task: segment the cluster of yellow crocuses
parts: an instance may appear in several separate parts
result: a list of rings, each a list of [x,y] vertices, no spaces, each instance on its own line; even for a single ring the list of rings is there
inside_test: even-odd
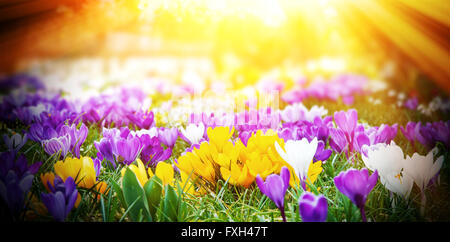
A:
[[[175,186],[175,175],[173,167],[169,164],[165,162],[159,162],[156,167],[154,174],[150,166],[147,170],[141,159],[137,159],[136,162],[137,165],[131,163],[128,167],[136,176],[140,185],[143,187],[152,176],[156,175],[161,181],[163,186],[169,185],[173,187]],[[199,194],[198,193],[193,185],[187,178],[186,174],[181,174],[181,182],[180,186],[184,189],[182,190],[193,195]],[[122,178],[125,175],[126,167],[125,166],[121,171]]]
[[[50,172],[40,175],[41,180],[47,191],[51,192],[48,186],[48,181],[53,187],[54,183],[55,175],[59,176],[64,182],[68,177],[72,177],[77,185],[77,187],[80,187],[88,189],[93,189],[99,193],[104,194],[107,188],[107,184],[102,181],[98,182],[97,179],[93,161],[90,157],[84,157],[76,158],[68,157],[63,161],[62,159],[54,164],[54,173]],[[76,207],[78,206],[81,200],[80,192],[78,196],[75,206]]]
[[[215,185],[218,179],[228,180],[230,184],[243,186],[247,188],[255,181],[255,177],[259,174],[264,180],[269,174],[279,173],[283,166],[288,167],[294,177],[291,181],[291,186],[297,186],[299,179],[293,168],[285,161],[280,156],[275,148],[275,141],[284,149],[284,140],[278,137],[277,133],[272,130],[268,130],[264,133],[260,129],[249,138],[246,147],[238,138],[234,143],[230,140],[234,132],[234,128],[224,127],[217,127],[213,129],[209,127],[207,133],[210,141],[201,143],[199,148],[194,148],[192,152],[188,152],[178,158],[176,165],[182,174],[192,174],[191,178],[197,182],[211,184]],[[321,162],[314,162],[312,160],[308,170],[308,179],[307,183],[311,184],[315,181],[322,170]]]
[[[263,131],[259,130],[249,138],[246,147],[239,138],[232,142],[232,138],[234,131],[234,127],[217,127],[213,128],[209,127],[207,131],[209,142],[202,142],[199,147],[180,156],[174,164],[179,169],[181,177],[181,186],[187,188],[183,191],[197,195],[206,193],[208,186],[215,186],[219,179],[226,181],[230,184],[241,186],[248,188],[255,180],[258,173],[264,180],[269,174],[278,174],[283,166],[288,167],[292,174],[293,179],[290,180],[290,186],[294,187],[298,185],[300,181],[294,170],[278,153],[275,147],[276,142],[284,149],[284,140],[278,137],[277,133],[272,130]],[[160,178],[164,185],[170,185],[174,186],[174,170],[173,166],[165,162],[159,162],[155,169],[155,175]],[[136,160],[137,165],[133,164],[128,166],[135,174],[139,182],[142,186],[154,175],[151,168],[146,169],[141,160]],[[318,177],[322,170],[321,162],[314,162],[312,160],[308,170],[308,179],[306,183],[312,184]],[[126,167],[121,170],[123,178]]]

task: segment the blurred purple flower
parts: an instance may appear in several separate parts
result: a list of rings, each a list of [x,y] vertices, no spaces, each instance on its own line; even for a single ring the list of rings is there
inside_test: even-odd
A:
[[[54,180],[54,187],[49,181],[47,184],[51,192],[52,193],[41,193],[41,199],[44,204],[47,208],[49,213],[52,215],[55,220],[59,222],[63,222],[67,217],[74,206],[77,199],[78,194],[78,190],[76,189],[76,185],[72,177],[68,177],[64,183],[61,177],[56,176]]]
[[[325,222],[327,218],[328,206],[326,198],[322,195],[315,196],[312,192],[304,192],[300,198],[299,203],[299,213],[301,217],[303,222]]]
[[[413,97],[408,99],[404,102],[404,107],[405,107],[411,110],[416,110],[416,109],[418,105],[418,99],[417,97]]]
[[[32,140],[40,143],[44,140],[50,139],[55,137],[58,136],[58,132],[52,127],[49,124],[45,123],[32,123],[30,127],[28,133],[28,137]]]
[[[20,74],[15,74],[10,76],[2,77],[0,80],[0,89],[3,90],[18,89],[16,88],[38,90],[45,89],[44,85],[37,77],[28,75],[29,74],[22,73],[18,73]]]
[[[400,127],[401,131],[405,137],[412,145],[414,148],[414,144],[416,139],[415,132],[415,128],[417,124],[414,122],[409,121],[404,128],[401,125]]]
[[[7,206],[9,210],[9,214],[12,218],[17,219],[24,208],[24,201],[32,185],[34,175],[38,170],[42,163],[39,162],[29,166],[26,157],[22,155],[17,158],[14,152],[4,152],[0,154],[0,196]]]
[[[326,99],[335,101],[341,96],[345,104],[349,105],[353,103],[353,98],[355,94],[363,94],[365,88],[368,81],[366,77],[362,76],[346,74],[341,74],[331,78],[330,80],[313,80],[309,86],[305,86],[305,80],[298,84],[300,85],[294,87],[294,89],[286,91],[282,96],[282,100],[290,104],[300,102],[305,99],[310,97],[318,99]]]
[[[149,111],[144,111],[146,112],[141,111],[139,111],[133,114],[131,113],[130,112],[127,116],[127,117],[130,121],[141,129],[148,129],[154,126],[154,116],[153,112]]]
[[[400,127],[401,130],[406,139],[411,143],[414,148],[415,141],[417,141],[429,149],[433,148],[436,144],[436,142],[441,142],[448,148],[450,148],[450,121],[445,122],[441,121],[437,121],[439,122],[427,123],[423,126],[420,122],[414,123],[416,122],[408,122],[405,127]]]
[[[443,121],[435,122],[432,124],[433,130],[433,137],[435,141],[437,141],[441,142],[448,148],[450,148],[450,120],[444,123]]]
[[[13,150],[13,151],[17,152],[24,146],[27,141],[27,136],[26,132],[22,137],[20,134],[16,133],[12,135],[11,138],[8,135],[4,134],[3,137],[4,142],[8,148],[9,151]]]
[[[342,100],[345,105],[349,106],[353,104],[354,102],[354,97],[352,96],[345,96],[341,98],[343,99]]]
[[[163,127],[158,130],[158,137],[161,142],[168,147],[173,148],[179,135],[179,132],[177,128],[175,127],[168,129],[170,128],[168,128]]]
[[[416,138],[420,143],[426,147],[431,149],[434,145],[433,132],[434,134],[433,126],[429,123],[428,123],[425,125],[421,125],[420,121],[416,126],[415,129],[415,134]]]

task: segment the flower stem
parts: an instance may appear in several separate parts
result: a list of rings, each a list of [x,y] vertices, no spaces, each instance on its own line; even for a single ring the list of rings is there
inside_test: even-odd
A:
[[[420,213],[422,217],[425,215],[426,198],[425,192],[423,190],[421,193],[421,204]]]
[[[362,219],[363,222],[367,222],[366,216],[365,213],[364,206],[360,208],[360,211]]]
[[[285,214],[284,207],[282,208],[280,208],[281,216],[282,216],[283,222],[287,222]]]

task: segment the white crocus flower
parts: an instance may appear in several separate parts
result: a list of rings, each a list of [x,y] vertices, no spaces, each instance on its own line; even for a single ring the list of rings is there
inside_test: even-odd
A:
[[[413,179],[408,173],[404,172],[400,173],[392,172],[379,177],[381,182],[388,190],[398,194],[402,196],[403,198],[408,199],[409,196],[412,189],[412,188],[414,181]]]
[[[380,182],[389,190],[400,195],[406,199],[409,197],[413,184],[413,180],[412,175],[405,171],[404,166],[406,161],[402,149],[392,141],[390,144],[378,143],[380,144],[373,145],[368,148],[367,156],[362,156],[363,161],[367,168],[372,171],[377,170],[380,177]]]
[[[300,102],[299,104],[295,104],[286,106],[284,110],[280,111],[280,115],[282,120],[290,123],[299,121],[303,116],[306,108],[302,108],[304,107]]]
[[[400,173],[403,167],[404,155],[402,149],[398,146],[392,141],[389,145],[383,143],[379,143],[368,147],[367,156],[363,155],[362,156],[363,161],[368,169],[372,170],[370,171],[378,170],[379,175],[388,174],[392,172]]]
[[[314,138],[310,143],[305,137],[301,140],[290,140],[285,143],[285,152],[276,141],[275,143],[275,147],[280,156],[290,165],[291,165],[294,170],[301,180],[306,180],[308,170],[311,163],[316,152],[318,144],[317,138]]]
[[[190,123],[185,130],[182,126],[180,129],[181,133],[189,140],[191,144],[198,144],[203,137],[205,129],[203,123],[199,123],[199,125],[194,125],[196,124]]]
[[[442,166],[444,158],[445,157],[441,156],[434,161],[434,153],[438,150],[435,148],[425,156],[420,155],[415,152],[412,157],[407,156],[404,166],[407,173],[410,174],[414,181],[422,191],[426,188],[431,179],[437,174]]]
[[[154,137],[158,136],[158,129],[155,127],[153,127],[151,128],[147,130],[148,129],[143,129],[136,131],[137,132],[132,131],[130,132],[134,135],[138,135],[136,136],[140,137],[145,134],[151,136],[149,137]]]
[[[321,117],[327,114],[328,112],[329,111],[322,106],[313,105],[310,110],[305,112],[305,120],[309,121],[310,122],[314,122],[314,119],[317,117]]]

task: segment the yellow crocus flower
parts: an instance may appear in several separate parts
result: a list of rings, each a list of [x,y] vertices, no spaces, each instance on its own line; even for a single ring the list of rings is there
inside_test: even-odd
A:
[[[159,162],[156,167],[155,170],[155,175],[162,181],[163,185],[163,186],[168,185],[174,186],[174,171],[172,165],[169,164],[164,162]],[[150,177],[150,179],[154,175],[151,169],[152,168],[148,168],[148,173]]]
[[[223,179],[228,180],[229,183],[233,185],[241,185],[247,188],[252,184],[255,178],[256,177],[251,175],[248,168],[246,164],[239,164],[236,162],[232,162],[229,169],[222,167],[220,169]]]
[[[229,141],[234,132],[234,127],[231,128],[227,127],[217,127],[213,128],[209,127],[207,130],[207,134],[209,139],[209,143],[215,146],[219,152],[222,152],[225,144],[228,140]]]
[[[128,168],[132,171],[133,171],[136,176],[138,180],[138,181],[142,187],[146,184],[149,178],[148,177],[147,172],[143,163],[140,159],[136,159],[137,166],[133,164],[129,165]],[[123,177],[125,173],[126,169],[126,167],[123,167],[121,171],[121,176]]]
[[[55,174],[52,172],[48,172],[44,174],[41,174],[40,176],[41,180],[44,186],[49,193],[50,191],[50,190],[48,186],[48,181],[53,187],[54,185]]]
[[[269,158],[267,155],[258,153],[259,152],[254,152],[250,154],[249,160],[246,161],[247,166],[248,164],[250,174],[252,174],[255,178],[258,174],[264,179],[269,175],[273,173],[277,173],[276,169],[278,166],[273,163]]]
[[[322,171],[323,170],[321,161],[311,161],[309,168],[308,167],[307,180],[305,181],[306,185],[307,191],[310,191],[310,187],[309,189],[308,184],[314,184],[314,183],[317,179],[319,175]],[[294,188],[300,183],[300,180],[298,176],[295,172],[293,168],[287,163],[285,163],[285,166],[287,166],[291,172],[292,178],[291,180],[290,178],[290,186]],[[318,190],[320,189],[319,187]]]
[[[284,163],[282,158],[280,157],[275,148],[274,143],[276,142],[280,143],[284,145],[284,140],[279,138],[276,132],[272,130],[267,130],[265,134],[260,130],[259,130],[248,139],[247,146],[240,155],[239,159],[247,164],[249,171],[252,176],[260,175],[264,179],[269,175],[275,173],[279,173]]]
[[[215,147],[211,145],[206,142],[201,144],[199,149],[194,148],[193,152],[188,152],[182,156],[178,158],[176,166],[182,171],[188,174],[192,173],[197,177],[201,177],[206,180],[212,183],[216,183],[216,175],[215,164],[213,160],[213,155],[215,151],[216,153]]]
[[[78,186],[89,189],[95,185],[96,179],[96,175],[94,165],[92,159],[89,157],[74,158],[68,157],[63,161],[59,161],[55,163],[54,168],[56,175],[60,176],[64,181],[69,177],[76,178],[75,182]]]

